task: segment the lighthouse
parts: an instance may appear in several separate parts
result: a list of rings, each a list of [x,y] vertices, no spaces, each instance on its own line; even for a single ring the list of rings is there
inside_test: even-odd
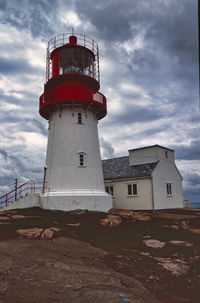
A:
[[[44,181],[43,192],[40,198],[40,203],[42,208],[51,209],[70,210],[75,209],[84,209],[100,211],[108,211],[112,206],[112,197],[105,192],[100,151],[97,125],[99,120],[105,117],[107,113],[106,104],[106,98],[103,94],[99,92],[100,87],[99,70],[99,52],[97,43],[87,35],[72,34],[59,35],[50,40],[47,47],[46,68],[46,82],[44,85],[44,93],[40,96],[39,105],[39,112],[42,117],[48,121],[48,140],[46,157],[46,161],[44,169]]]

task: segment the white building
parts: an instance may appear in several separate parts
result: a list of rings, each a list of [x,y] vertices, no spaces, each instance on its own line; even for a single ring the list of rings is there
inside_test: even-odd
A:
[[[103,160],[103,169],[106,191],[113,195],[113,207],[116,208],[130,210],[152,210],[176,208],[180,208],[184,207],[183,202],[184,198],[182,190],[182,177],[176,166],[174,159],[174,150],[157,145],[129,150],[129,156]]]

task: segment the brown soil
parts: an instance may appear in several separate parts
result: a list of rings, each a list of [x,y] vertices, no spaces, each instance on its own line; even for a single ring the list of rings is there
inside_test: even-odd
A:
[[[105,227],[100,224],[100,220],[106,218],[108,214],[95,212],[73,212],[47,211],[35,208],[23,210],[11,211],[5,213],[0,213],[0,217],[9,218],[0,220],[0,302],[32,303],[37,302],[95,302],[100,303],[104,302],[113,303],[123,302],[146,303],[152,303],[156,302],[169,303],[199,302],[200,292],[200,236],[182,228],[182,221],[191,229],[200,229],[200,219],[199,215],[169,213],[164,211],[152,216],[151,220],[146,222],[124,218],[119,226],[111,228]],[[61,228],[54,233],[54,237],[50,240],[28,239],[20,238],[16,231],[20,229],[40,228],[44,230],[51,227]],[[156,260],[164,260],[177,262],[189,269],[177,276],[172,272],[166,269]],[[146,246],[143,240],[151,238],[166,243],[163,248],[154,248]],[[193,246],[176,245],[169,241],[185,241]],[[17,215],[26,216],[24,218]],[[176,229],[171,227],[176,225]]]

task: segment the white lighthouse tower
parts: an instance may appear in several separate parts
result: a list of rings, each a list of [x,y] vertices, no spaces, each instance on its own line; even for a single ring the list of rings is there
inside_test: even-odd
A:
[[[112,208],[112,197],[105,192],[99,144],[97,125],[98,121],[106,116],[106,97],[98,91],[100,87],[99,76],[99,56],[98,47],[95,41],[84,35],[75,34],[71,35],[67,34],[63,34],[55,37],[48,43],[47,54],[47,64],[46,83],[44,86],[44,92],[40,98],[40,115],[49,121],[49,128],[46,161],[44,172],[44,190],[40,200],[41,207],[48,209],[58,209],[62,210],[83,209],[102,211],[106,211]]]

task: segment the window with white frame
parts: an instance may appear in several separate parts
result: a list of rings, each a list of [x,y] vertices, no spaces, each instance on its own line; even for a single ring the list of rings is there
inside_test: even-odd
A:
[[[172,184],[171,183],[167,183],[166,185],[167,195],[172,195]]]
[[[127,187],[128,191],[128,195],[137,195],[137,184],[135,183],[133,184],[128,184]]]
[[[113,196],[114,194],[113,186],[106,186],[106,192],[111,195]]]

